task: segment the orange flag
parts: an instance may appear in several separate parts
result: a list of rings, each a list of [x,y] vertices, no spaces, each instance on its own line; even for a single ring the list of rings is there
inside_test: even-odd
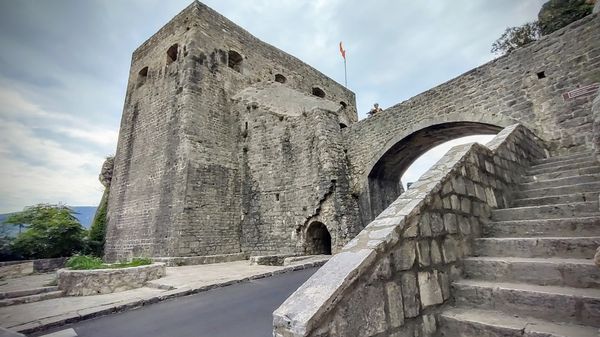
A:
[[[343,46],[341,41],[340,40],[339,46],[340,52],[342,56],[344,59],[345,61],[346,57],[346,50],[343,49]]]

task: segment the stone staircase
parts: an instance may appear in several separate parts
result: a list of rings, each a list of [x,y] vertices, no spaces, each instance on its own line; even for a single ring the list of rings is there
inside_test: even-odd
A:
[[[20,304],[31,303],[51,299],[62,297],[64,296],[63,292],[59,290],[57,286],[47,286],[49,287],[44,287],[4,293],[0,293],[0,307],[2,307]]]
[[[464,259],[464,278],[453,283],[454,306],[443,311],[439,317],[438,335],[452,337],[511,337],[516,336],[539,337],[600,337],[600,269],[592,261],[596,249],[600,244],[600,164],[594,162],[591,153],[579,153],[566,156],[546,158],[536,163],[529,169],[526,179],[515,194],[512,208],[493,210],[491,221],[482,228],[482,237],[474,241],[474,256]]]

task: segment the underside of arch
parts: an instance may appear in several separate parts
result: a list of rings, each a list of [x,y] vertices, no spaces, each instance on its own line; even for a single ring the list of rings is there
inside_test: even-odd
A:
[[[432,125],[414,132],[403,138],[391,146],[377,161],[373,166],[368,176],[368,184],[365,198],[362,202],[361,212],[363,217],[363,222],[367,223],[371,221],[400,195],[404,191],[400,179],[403,174],[418,157],[434,147],[447,141],[461,137],[482,134],[496,134],[503,128],[494,125],[476,122],[451,122]]]

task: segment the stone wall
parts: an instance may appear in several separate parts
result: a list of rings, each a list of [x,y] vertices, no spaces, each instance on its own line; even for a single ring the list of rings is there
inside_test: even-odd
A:
[[[367,224],[381,209],[370,215],[372,194],[378,193],[369,189],[370,178],[377,175],[382,159],[391,156],[404,159],[387,166],[388,176],[399,177],[413,160],[435,145],[454,138],[471,134],[497,132],[493,130],[517,123],[522,124],[546,141],[552,152],[561,153],[581,151],[591,148],[593,134],[590,113],[591,103],[595,96],[593,92],[573,98],[565,99],[563,94],[584,86],[600,82],[600,16],[596,14],[584,18],[533,43],[467,72],[449,81],[352,125],[345,134],[353,192],[361,197],[361,211]],[[427,137],[422,137],[407,144],[402,143],[422,130],[428,130]],[[440,133],[453,128],[453,132]]]
[[[596,98],[593,103],[592,111],[593,127],[593,133],[594,135],[593,140],[593,144],[596,155],[596,159],[600,162],[600,93]]]
[[[61,257],[59,258],[39,259],[33,260],[32,259],[33,265],[34,272],[43,273],[57,270],[64,267],[68,258],[66,257]]]
[[[316,222],[323,223],[331,235],[333,251],[339,249],[361,230],[356,204],[350,194],[346,163],[339,117],[344,109],[339,103],[298,92],[278,83],[264,85],[254,85],[235,96],[237,104],[234,108],[240,114],[243,136],[239,154],[242,164],[242,201],[243,217],[241,227],[242,249],[253,254],[304,254],[310,251],[306,238],[309,226]]]
[[[436,330],[435,312],[449,299],[450,282],[461,274],[460,263],[462,257],[470,254],[472,238],[479,236],[481,224],[488,221],[491,209],[505,206],[510,198],[509,193],[531,161],[545,156],[543,144],[525,127],[514,125],[503,130],[486,146],[471,144],[454,147],[416,183],[395,201],[293,294],[274,313],[274,335],[279,337],[318,336],[432,336]]]
[[[235,254],[211,255],[198,256],[184,257],[155,257],[151,259],[155,262],[159,262],[164,263],[169,267],[175,266],[194,265],[212,264],[230,262],[244,260],[248,259],[248,256],[244,253],[239,253]]]
[[[125,259],[131,256],[194,256],[238,253],[242,250],[273,251],[280,248],[281,233],[264,239],[265,247],[254,245],[253,228],[248,229],[249,240],[242,241],[245,214],[250,213],[260,218],[260,226],[278,229],[281,218],[261,213],[270,206],[274,191],[269,192],[269,205],[260,205],[267,197],[254,199],[251,211],[245,208],[249,203],[243,198],[257,194],[248,192],[253,182],[243,180],[248,176],[242,145],[247,123],[253,123],[254,119],[246,120],[246,106],[241,107],[231,100],[235,94],[255,84],[275,81],[302,94],[311,96],[313,92],[334,103],[336,124],[351,125],[357,118],[353,93],[297,59],[259,40],[211,9],[195,1],[134,52],[122,120],[110,193],[105,254],[107,260]],[[264,132],[268,133],[279,125],[279,118],[260,121]],[[283,245],[292,251],[296,243],[288,241],[295,235],[286,230]],[[272,138],[267,146],[282,144],[284,140]],[[308,198],[313,195],[298,193],[299,198]],[[285,158],[268,158],[275,163]],[[280,174],[275,170],[269,178]]]
[[[27,275],[34,273],[44,273],[54,271],[58,269],[63,268],[68,258],[62,257],[60,258],[38,259],[34,260],[12,261],[8,261],[0,262],[0,277],[17,277]]]
[[[66,296],[84,296],[110,293],[143,287],[147,281],[157,279],[166,275],[166,268],[164,263],[154,263],[150,265],[115,269],[75,270],[61,269],[57,272],[58,288],[63,291]]]
[[[6,262],[0,262],[0,274],[2,278],[9,278],[18,277],[26,275],[32,274],[34,270],[32,261],[10,261]]]

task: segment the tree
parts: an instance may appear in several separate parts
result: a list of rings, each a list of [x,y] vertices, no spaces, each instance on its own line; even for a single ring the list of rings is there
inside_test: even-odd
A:
[[[528,23],[522,26],[507,28],[501,37],[493,43],[491,52],[501,54],[509,53],[514,50],[526,45],[531,42],[538,40],[542,36],[547,35],[576,21],[591,13],[596,0],[550,0],[544,4],[538,14],[538,21]]]
[[[88,237],[89,241],[88,242],[90,253],[101,258],[103,256],[105,240],[106,224],[107,220],[108,200],[114,165],[114,156],[108,156],[103,164],[99,177],[99,181],[105,188],[99,205],[96,211],[92,224],[90,228]]]
[[[586,0],[550,0],[544,4],[538,14],[538,21],[542,35],[547,35],[559,29],[592,13],[594,1]]]
[[[518,27],[511,27],[507,28],[501,37],[493,43],[491,51],[493,53],[503,54],[512,52],[512,51],[528,44],[539,39],[541,32],[537,22],[531,22]]]
[[[90,228],[88,236],[89,242],[88,241],[90,253],[98,257],[102,257],[104,250],[107,214],[108,202],[108,196],[109,190],[105,188],[105,191],[102,197],[101,201],[93,219],[92,224]]]
[[[16,237],[12,243],[12,251],[26,258],[48,258],[69,256],[84,249],[84,242],[85,230],[74,215],[74,211],[68,207],[63,205],[41,204],[27,207],[22,211],[14,214],[4,221],[4,223],[11,224],[26,224],[28,229]]]

